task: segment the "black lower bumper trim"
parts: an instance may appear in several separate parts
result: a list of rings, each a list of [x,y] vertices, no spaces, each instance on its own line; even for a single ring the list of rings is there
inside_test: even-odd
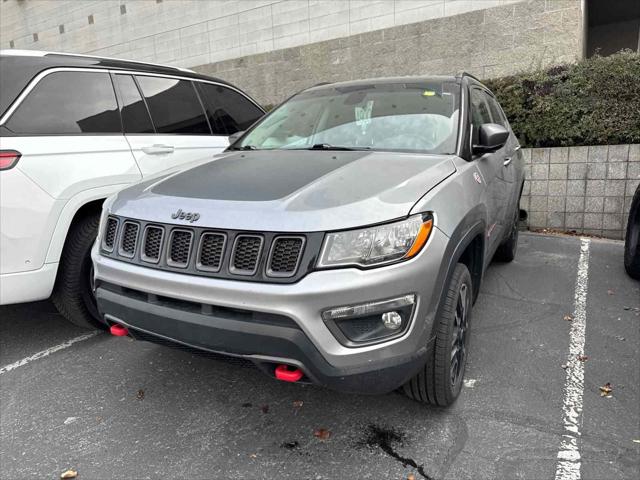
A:
[[[425,362],[426,350],[409,358],[394,358],[376,362],[363,368],[338,368],[328,363],[301,329],[266,323],[252,322],[209,315],[168,307],[164,304],[150,303],[139,297],[134,297],[99,287],[96,293],[99,311],[106,322],[121,323],[131,329],[134,337],[149,339],[149,335],[162,342],[172,342],[222,355],[242,358],[250,361],[272,376],[276,365],[280,363],[294,365],[302,369],[308,381],[333,389],[346,392],[370,394],[388,393],[402,385],[417,372]]]

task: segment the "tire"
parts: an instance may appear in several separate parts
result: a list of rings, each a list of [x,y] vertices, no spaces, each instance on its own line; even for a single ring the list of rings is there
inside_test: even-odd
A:
[[[513,221],[511,225],[511,229],[509,233],[509,237],[502,242],[495,251],[494,259],[500,262],[510,262],[514,260],[516,256],[518,243],[519,231],[519,210],[518,203],[515,210]]]
[[[624,264],[626,271],[632,278],[640,280],[640,185],[636,190],[632,200],[625,239]]]
[[[73,224],[68,233],[63,250],[55,285],[51,299],[61,315],[75,325],[88,329],[105,328],[99,319],[95,298],[92,289],[92,280],[93,268],[90,256],[90,252],[96,237],[99,221],[99,214],[92,214],[79,219]]]
[[[471,276],[466,266],[459,262],[455,268],[447,289],[444,304],[434,326],[436,335],[426,363],[422,370],[403,386],[403,391],[408,397],[423,403],[445,407],[451,405],[457,398],[461,390],[466,363],[469,338],[468,330],[471,318],[471,314],[473,291]]]

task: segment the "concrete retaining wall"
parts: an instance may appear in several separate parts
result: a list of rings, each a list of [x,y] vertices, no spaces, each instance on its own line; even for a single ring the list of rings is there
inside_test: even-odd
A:
[[[526,181],[520,207],[528,212],[528,224],[530,228],[548,228],[596,235],[617,239],[623,239],[632,198],[640,180],[640,144],[626,145],[542,148],[524,149]]]
[[[522,2],[427,20],[295,47],[282,49],[194,67],[198,71],[223,78],[240,86],[264,104],[278,103],[297,91],[320,82],[330,82],[373,77],[437,74],[450,74],[465,70],[481,78],[491,78],[533,69],[553,63],[572,62],[580,58],[582,50],[582,13],[579,2],[572,0],[529,0]]]

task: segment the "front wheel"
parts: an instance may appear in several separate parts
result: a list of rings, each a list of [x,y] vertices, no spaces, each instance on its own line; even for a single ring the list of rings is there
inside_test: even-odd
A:
[[[95,297],[93,291],[93,267],[90,255],[91,249],[96,237],[100,215],[89,215],[75,222],[70,229],[64,246],[52,297],[52,301],[60,313],[68,320],[78,326],[92,329],[104,327],[99,320]]]
[[[449,406],[455,401],[461,390],[468,352],[469,334],[473,293],[471,276],[467,267],[461,263],[457,263],[447,289],[445,300],[440,316],[436,320],[436,337],[426,364],[420,372],[403,386],[404,393],[409,397],[421,402],[439,406]]]

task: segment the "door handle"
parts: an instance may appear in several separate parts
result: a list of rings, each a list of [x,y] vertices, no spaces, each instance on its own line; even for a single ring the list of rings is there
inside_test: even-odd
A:
[[[512,157],[506,157],[504,161],[503,162],[503,166],[507,166],[511,163],[512,159]]]
[[[172,146],[160,144],[155,144],[151,146],[141,147],[143,152],[150,155],[169,154],[174,152],[174,147]]]

